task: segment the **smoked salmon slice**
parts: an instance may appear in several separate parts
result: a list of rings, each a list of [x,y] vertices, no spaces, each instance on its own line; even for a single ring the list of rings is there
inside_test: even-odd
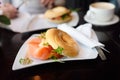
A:
[[[28,44],[36,44],[34,43],[39,44],[41,42],[41,38],[37,37],[35,37],[31,39],[28,41]]]
[[[58,53],[54,52],[54,50],[50,45],[44,46],[45,45],[41,46],[40,47],[40,43],[42,43],[42,39],[38,37],[37,37],[30,39],[27,44],[28,44],[27,55],[27,57],[31,57],[42,60],[46,60],[52,57],[53,56],[57,58],[60,58],[64,56],[57,54]]]
[[[48,59],[51,55],[50,53],[52,49],[52,48],[48,46],[44,47],[40,47],[39,45],[41,42],[41,38],[37,37],[33,38],[32,39],[28,41],[28,47],[27,51],[28,49],[27,53],[29,57],[31,56],[38,59],[44,60]]]

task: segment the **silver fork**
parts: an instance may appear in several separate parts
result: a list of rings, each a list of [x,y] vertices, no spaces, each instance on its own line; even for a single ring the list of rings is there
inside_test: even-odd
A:
[[[100,55],[101,60],[106,60],[107,58],[104,53],[100,47],[95,47],[98,52],[99,57]]]

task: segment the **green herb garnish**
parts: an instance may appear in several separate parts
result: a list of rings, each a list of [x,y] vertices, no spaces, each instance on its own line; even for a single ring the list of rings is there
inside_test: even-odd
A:
[[[30,64],[34,61],[29,58],[21,58],[19,61],[20,64],[25,65]]]
[[[54,60],[55,62],[66,63],[62,61],[61,60],[54,56],[50,56],[52,57],[50,59]]]
[[[45,46],[48,46],[50,44],[47,42],[42,44]]]
[[[65,14],[61,16],[62,20],[63,20],[67,17],[69,16],[68,12],[67,14]]]
[[[64,49],[62,47],[58,46],[58,48],[54,50],[55,52],[61,55],[62,55],[62,53]]]
[[[42,32],[44,33],[41,33],[38,37],[45,39],[47,38],[45,36],[46,32]]]

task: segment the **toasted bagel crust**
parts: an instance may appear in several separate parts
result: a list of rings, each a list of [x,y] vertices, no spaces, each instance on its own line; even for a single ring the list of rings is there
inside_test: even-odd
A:
[[[54,28],[52,29],[47,30],[46,35],[46,39],[49,44],[55,49],[57,49],[59,46],[63,48],[64,50],[63,51],[63,55],[69,57],[74,57],[78,55],[79,51],[79,47],[75,40],[69,35],[65,32],[61,31],[63,30],[55,29]]]

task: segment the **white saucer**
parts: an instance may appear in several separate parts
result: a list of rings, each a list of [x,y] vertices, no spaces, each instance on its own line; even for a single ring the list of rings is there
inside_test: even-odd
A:
[[[119,21],[119,17],[116,15],[114,15],[114,17],[111,21],[107,22],[100,22],[96,20],[92,20],[86,15],[85,14],[84,19],[85,21],[90,23],[94,25],[102,26],[106,26],[114,24],[118,22]]]

